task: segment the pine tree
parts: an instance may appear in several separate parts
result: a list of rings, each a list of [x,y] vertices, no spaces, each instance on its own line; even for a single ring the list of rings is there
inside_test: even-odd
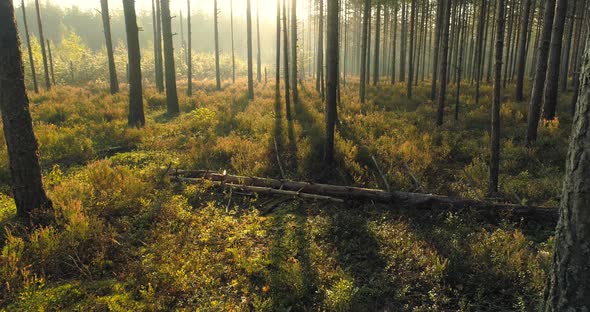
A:
[[[141,59],[139,41],[139,30],[137,24],[134,0],[123,0],[123,6],[127,39],[128,53],[129,89],[129,106],[128,125],[132,127],[141,127],[145,125],[145,120],[143,108],[142,85],[141,63]]]

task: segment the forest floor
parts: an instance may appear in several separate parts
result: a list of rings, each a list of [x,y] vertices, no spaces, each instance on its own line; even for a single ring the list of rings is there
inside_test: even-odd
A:
[[[127,129],[127,92],[109,96],[104,85],[59,88],[31,97],[31,108],[48,191],[55,207],[55,223],[28,231],[14,222],[15,209],[10,194],[6,146],[0,146],[0,226],[5,229],[0,235],[0,311],[60,311],[64,310],[121,311],[201,310],[206,311],[310,311],[534,311],[540,301],[551,256],[555,220],[530,220],[499,216],[491,218],[474,213],[423,210],[364,202],[331,203],[298,199],[239,196],[205,181],[193,186],[170,182],[165,168],[225,170],[229,173],[280,178],[277,153],[288,179],[384,188],[371,157],[375,156],[392,189],[433,193],[483,199],[487,189],[491,86],[483,85],[481,105],[473,105],[474,88],[467,86],[462,94],[458,121],[452,120],[454,101],[450,99],[444,127],[435,128],[435,107],[428,97],[430,84],[420,82],[411,101],[405,95],[405,84],[371,86],[367,104],[360,106],[355,84],[343,88],[336,139],[337,163],[328,168],[322,164],[324,121],[322,103],[311,81],[300,86],[300,103],[294,105],[293,121],[286,122],[283,101],[275,100],[273,84],[256,86],[255,100],[247,101],[245,80],[216,92],[210,82],[197,82],[193,97],[183,96],[186,85],[179,84],[181,114],[176,118],[165,114],[165,97],[151,88],[145,90],[147,125],[142,129]],[[560,120],[541,126],[538,144],[531,148],[523,147],[527,104],[511,101],[509,86],[502,109],[501,196],[508,202],[558,207],[570,121],[568,106],[571,94],[563,94]],[[109,151],[114,146],[123,152],[112,155]],[[417,176],[419,187],[410,176]]]

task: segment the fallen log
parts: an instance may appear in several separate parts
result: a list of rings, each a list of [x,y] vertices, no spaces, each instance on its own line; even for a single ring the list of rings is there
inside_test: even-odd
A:
[[[238,186],[247,191],[275,194],[279,191],[284,195],[309,196],[304,194],[317,195],[327,197],[322,199],[334,198],[339,199],[369,200],[377,202],[393,204],[399,206],[403,206],[423,208],[446,208],[483,210],[491,212],[517,216],[526,216],[535,215],[552,220],[557,220],[558,209],[554,208],[527,206],[515,204],[476,200],[439,195],[396,191],[388,192],[384,190],[355,187],[292,181],[266,178],[231,175],[204,171],[191,171],[177,170],[170,173],[171,178],[185,182],[196,182],[201,179],[205,179],[221,184],[236,188]]]

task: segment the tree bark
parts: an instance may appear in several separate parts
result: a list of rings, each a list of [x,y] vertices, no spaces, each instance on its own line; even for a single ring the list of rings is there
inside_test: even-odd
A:
[[[219,41],[218,20],[218,13],[217,0],[214,0],[214,36],[215,54],[215,58],[216,80],[216,89],[219,90],[221,89],[220,62],[219,55]]]
[[[167,103],[167,113],[170,115],[177,115],[179,112],[178,96],[177,94],[176,77],[173,42],[173,36],[171,26],[171,19],[169,4],[169,0],[161,0],[162,26],[164,49],[165,74]]]
[[[377,85],[379,81],[379,75],[380,55],[380,48],[381,42],[380,44],[381,34],[381,5],[379,1],[377,1],[376,20],[375,39],[374,54],[373,81],[373,85]]]
[[[21,0],[21,5],[25,30],[25,34],[27,42],[28,53],[30,66],[31,68],[31,74],[33,82],[34,91],[35,93],[39,93],[35,67],[33,56],[31,48],[30,37],[27,20],[26,14],[26,10],[24,0]]]
[[[45,41],[43,32],[42,21],[40,11],[39,0],[35,0],[37,20],[39,33],[39,42],[41,47],[43,64],[44,66],[44,74],[46,86],[46,89],[49,90],[51,89],[51,84],[49,74],[49,69],[48,62],[45,45]]]
[[[291,120],[290,86],[289,63],[289,42],[288,38],[287,17],[287,1],[283,0],[283,39],[284,47],[283,45],[284,61],[284,74],[285,92],[285,96],[286,112],[287,120]]]
[[[298,47],[297,24],[297,9],[296,0],[291,0],[291,50],[292,60],[291,64],[292,68],[291,71],[291,83],[293,98],[294,105],[297,105],[299,101],[298,90],[298,60],[297,53]]]
[[[481,83],[482,69],[481,65],[484,59],[483,57],[484,51],[483,52],[484,38],[484,32],[485,28],[484,28],[486,13],[486,1],[482,1],[480,5],[480,14],[478,24],[478,34],[476,52],[476,71],[475,69],[476,75],[475,79],[476,81],[476,88],[475,101],[476,105],[479,105],[480,95],[480,87]]]
[[[590,47],[586,46],[581,79],[582,85],[573,124],[568,156],[566,162],[566,173],[562,193],[560,209],[560,215],[556,231],[553,267],[548,276],[543,311],[549,312],[556,311],[587,311],[590,306],[590,264],[590,208],[590,162],[588,158],[590,152]]]
[[[115,94],[119,91],[119,87],[118,82],[116,70],[113,51],[111,34],[110,19],[108,3],[108,0],[101,0],[102,17],[106,48],[107,52],[109,68],[110,88],[111,94]],[[154,27],[155,30],[155,24]]]
[[[189,97],[192,96],[192,35],[191,16],[192,12],[191,11],[190,0],[187,0],[187,32],[188,37],[187,56],[187,66],[188,70],[187,77],[187,94]],[[233,45],[233,40],[232,43]]]
[[[529,104],[527,121],[526,146],[530,146],[536,141],[539,121],[541,113],[541,107],[545,84],[547,69],[549,51],[552,33],[552,28],[555,10],[555,0],[545,0],[545,4],[544,21],[541,33],[540,41],[537,59],[536,69],[531,96]]]
[[[52,84],[55,85],[55,81],[54,66],[52,54],[50,40],[47,40],[47,46],[49,59],[50,69]]]
[[[235,69],[235,52],[234,33],[234,29],[233,8],[233,0],[230,0],[230,13],[231,33],[231,37],[232,57],[232,83],[236,84],[235,83],[236,76]]]
[[[12,1],[0,1],[0,62],[0,109],[2,116],[4,135],[8,153],[11,176],[12,189],[17,209],[17,215],[22,221],[34,224],[41,220],[36,219],[41,216],[41,210],[51,209],[51,202],[47,197],[43,187],[38,151],[38,144],[34,134],[31,116],[29,110],[29,102],[26,92],[23,69],[22,54],[16,24],[15,13]]]
[[[549,56],[546,85],[544,104],[543,117],[546,120],[553,120],[556,115],[558,92],[558,84],[559,80],[562,49],[563,36],[567,10],[567,4],[568,0],[557,0],[551,38],[551,47]]]
[[[248,74],[248,98],[253,101],[254,97],[254,92],[253,71],[253,62],[252,39],[252,23],[251,4],[251,0],[247,0],[247,52]]]
[[[156,39],[155,37],[156,45],[156,60],[157,60],[155,69],[156,73],[156,87],[159,93],[163,93],[165,89],[164,84],[164,69],[163,71],[164,62],[162,52],[162,27],[161,4],[161,0],[155,0],[156,4]]]
[[[141,60],[139,41],[138,35],[139,31],[137,24],[135,9],[134,0],[123,0],[123,5],[127,39],[128,53],[129,89],[129,106],[128,125],[131,127],[143,127],[145,124],[145,120],[143,108],[142,87]]]
[[[363,15],[362,29],[361,50],[360,73],[360,102],[365,104],[366,88],[366,78],[367,56],[367,50],[369,42],[368,41],[368,27],[370,14],[371,4],[371,0],[364,0]]]
[[[433,69],[432,73],[431,96],[431,101],[434,102],[437,97],[437,84],[439,68],[439,53],[441,38],[441,31],[443,27],[443,6],[446,0],[437,0],[437,9],[434,39],[435,37],[434,44]]]
[[[339,0],[328,0],[327,14],[327,56],[326,63],[327,67],[326,114],[326,138],[325,155],[324,160],[326,165],[331,166],[334,161],[334,128],[337,117],[337,97],[339,66],[339,9]]]
[[[565,50],[563,56],[563,62],[561,66],[560,81],[560,88],[562,92],[567,91],[568,81],[568,71],[570,63],[570,57],[572,44],[572,40],[574,31],[576,11],[578,0],[572,0],[574,5],[573,5],[570,17],[570,22],[568,27],[566,43],[565,44]]]
[[[280,15],[281,17],[280,9],[281,7],[280,0],[277,0],[276,7],[277,5],[276,20],[276,54],[275,85],[275,97],[277,101],[280,101],[280,63],[281,59],[280,54],[281,48],[280,50],[281,45],[280,41],[281,37],[281,25],[280,27],[281,20]],[[290,118],[290,114],[291,113],[287,112],[287,117]]]
[[[412,0],[411,5],[410,29],[410,39],[409,56],[410,56],[408,64],[409,64],[409,68],[407,86],[407,95],[410,99],[412,96],[412,88],[414,77],[414,60],[416,59],[414,55],[415,35],[415,25],[416,15],[417,11],[416,0]]]
[[[504,48],[504,40],[503,42],[506,18],[505,17],[505,9],[504,0],[498,0],[497,5],[497,12],[496,16],[497,20],[495,55],[494,83],[492,109],[491,134],[491,147],[490,176],[489,188],[488,193],[492,196],[498,192],[499,171],[500,159],[500,119],[501,99],[502,77],[502,63]]]
[[[520,38],[518,50],[517,67],[516,99],[517,101],[522,102],[524,99],[524,81],[526,62],[526,52],[527,34],[529,26],[529,17],[531,9],[531,0],[524,0],[523,13],[522,11],[520,30]]]
[[[437,126],[442,126],[443,124],[444,113],[446,97],[447,81],[448,60],[449,42],[449,28],[451,9],[452,0],[446,0],[444,9],[443,18],[444,19],[442,29],[442,52],[440,62],[440,91],[438,95],[438,99],[437,120],[436,119]]]

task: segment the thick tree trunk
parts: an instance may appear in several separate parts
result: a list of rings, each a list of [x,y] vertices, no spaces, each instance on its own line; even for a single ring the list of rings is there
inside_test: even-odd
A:
[[[520,30],[520,37],[518,50],[517,67],[516,99],[516,100],[520,102],[524,100],[524,81],[526,61],[526,52],[527,34],[529,26],[529,17],[531,9],[531,4],[532,0],[524,0],[523,13],[522,11]]]
[[[583,65],[580,95],[572,128],[572,133],[566,165],[566,174],[561,198],[560,215],[556,231],[553,267],[549,275],[545,295],[545,302],[543,311],[549,312],[558,311],[587,311],[590,306],[590,264],[590,206],[590,162],[587,158],[590,154],[590,49],[587,45]]]
[[[440,62],[440,91],[438,95],[438,101],[437,118],[436,120],[437,126],[442,126],[443,122],[446,98],[447,80],[448,61],[449,41],[449,29],[451,10],[452,0],[445,0],[445,5],[443,15],[442,38],[442,50]]]
[[[44,74],[46,86],[46,89],[49,90],[51,89],[51,83],[49,75],[49,67],[48,62],[45,45],[44,43],[45,41],[43,32],[42,21],[40,11],[39,0],[35,0],[37,20],[39,33],[39,42],[41,47],[42,57],[44,68]]]
[[[360,102],[365,104],[366,88],[366,80],[368,45],[369,45],[368,38],[368,27],[370,14],[371,4],[371,0],[364,0],[363,13],[362,31],[361,48],[360,73]]]
[[[299,101],[298,90],[298,61],[297,52],[298,48],[297,23],[297,9],[296,0],[291,0],[291,52],[292,58],[291,67],[292,65],[291,74],[291,83],[293,98],[294,105],[297,105]]]
[[[187,56],[187,66],[188,70],[187,77],[187,94],[189,97],[192,96],[192,35],[191,16],[192,12],[191,11],[190,0],[187,0],[187,32],[188,37]]]
[[[281,45],[280,41],[281,37],[281,25],[280,27],[281,19],[280,9],[281,7],[280,0],[277,0],[276,24],[276,54],[275,85],[275,97],[277,101],[280,101],[280,63],[281,59],[280,54],[281,48],[280,50]],[[287,117],[290,118],[290,112],[287,112]]]
[[[544,120],[554,120],[556,113],[558,94],[558,87],[562,50],[563,36],[567,10],[567,4],[568,0],[557,0],[551,38],[551,47],[549,57],[547,73],[546,87],[545,94],[543,116]]]
[[[555,0],[545,0],[545,9],[539,47],[537,59],[536,68],[531,97],[529,104],[527,121],[526,146],[530,146],[536,141],[539,121],[541,113],[541,107],[544,91],[547,69],[549,50],[551,41],[553,20],[555,11]]]
[[[325,155],[324,160],[326,165],[332,165],[334,161],[334,128],[337,117],[337,96],[339,68],[339,0],[328,0],[327,14],[327,57],[326,61],[327,69],[327,79],[326,118],[326,136]]]
[[[156,45],[156,58],[157,62],[155,63],[156,67],[155,69],[156,73],[156,87],[159,93],[163,93],[165,89],[164,84],[164,69],[163,71],[164,62],[162,52],[162,27],[161,4],[161,0],[155,0],[156,4],[156,39],[155,37]]]
[[[253,101],[254,97],[254,92],[253,71],[253,64],[252,31],[252,23],[251,4],[251,0],[247,0],[247,52],[248,74],[248,98]]]
[[[216,80],[216,89],[219,90],[221,89],[221,82],[220,67],[219,44],[218,18],[218,13],[217,0],[214,0],[214,38],[215,54],[215,58]]]
[[[167,107],[167,113],[171,115],[175,115],[179,113],[179,107],[176,82],[176,77],[173,42],[173,36],[171,28],[171,19],[169,4],[169,0],[161,0],[162,26],[164,46],[165,79],[166,83]],[[123,0],[127,2],[129,0]]]
[[[410,35],[409,60],[408,65],[409,63],[409,69],[407,85],[407,95],[410,99],[412,96],[412,87],[414,80],[414,62],[416,58],[414,54],[415,36],[415,22],[417,13],[417,9],[416,0],[412,0],[411,5],[410,29]]]
[[[116,70],[111,36],[110,17],[109,13],[108,0],[101,0],[102,17],[106,48],[107,52],[109,68],[110,88],[111,94],[115,94],[119,91],[119,87],[118,82]],[[155,24],[154,27],[155,30]]]
[[[283,39],[284,47],[283,45],[284,71],[285,97],[286,111],[287,120],[291,120],[290,84],[289,65],[289,42],[288,38],[287,17],[287,1],[283,0]]]
[[[376,20],[375,41],[374,52],[374,56],[373,79],[373,85],[377,85],[379,81],[379,73],[380,59],[380,55],[381,23],[381,4],[377,0]]]
[[[431,92],[431,100],[434,102],[437,97],[437,84],[439,69],[439,54],[441,38],[440,38],[443,25],[443,7],[446,0],[437,0],[437,11],[435,28],[434,39],[434,47],[432,79]]]
[[[494,84],[492,108],[491,135],[491,150],[490,173],[490,180],[488,193],[491,195],[498,193],[499,168],[500,162],[500,119],[501,99],[502,77],[502,63],[504,48],[504,41],[503,43],[505,24],[505,9],[504,0],[498,0],[497,5],[497,12],[496,17],[497,21],[495,53],[496,63],[495,61],[494,78]]]
[[[29,101],[25,90],[22,56],[16,25],[15,13],[12,1],[0,1],[0,52],[0,101],[0,109],[2,116],[4,135],[8,153],[11,176],[12,188],[17,210],[17,216],[25,222],[34,224],[41,220],[36,219],[41,216],[40,210],[51,209],[51,202],[47,197],[43,187],[41,169],[39,162],[38,145],[33,130],[32,120],[29,110]]]
[[[145,125],[145,120],[143,108],[142,87],[141,60],[138,34],[139,30],[137,25],[134,0],[123,0],[123,5],[127,39],[128,54],[129,88],[129,106],[128,125],[131,127],[141,127]]]
[[[32,50],[31,49],[30,37],[26,15],[26,10],[24,0],[21,0],[21,5],[25,30],[25,34],[27,42],[28,53],[30,66],[31,68],[31,74],[33,82],[34,91],[35,93],[39,93],[35,67]]]

